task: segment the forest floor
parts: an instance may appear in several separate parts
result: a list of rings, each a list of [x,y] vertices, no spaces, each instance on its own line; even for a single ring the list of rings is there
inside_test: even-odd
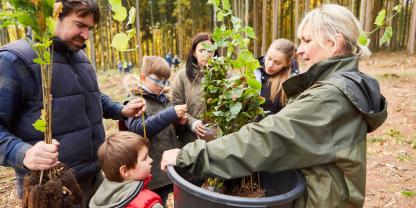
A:
[[[388,102],[388,117],[386,122],[380,128],[368,135],[367,144],[367,176],[366,197],[364,207],[369,208],[410,208],[415,207],[416,201],[416,85],[416,55],[410,56],[404,52],[386,53],[375,53],[370,59],[364,60],[360,63],[360,70],[375,77],[379,80],[382,93],[386,98]],[[14,174],[12,169],[0,166],[0,207],[20,207],[20,202],[15,196],[15,190],[14,186],[15,180]],[[105,72],[99,72],[98,77],[100,85],[102,91],[114,98],[115,100],[122,101],[126,94],[126,89],[120,84],[124,77],[113,70]],[[116,130],[116,126],[114,121],[105,121],[104,125],[107,133]]]

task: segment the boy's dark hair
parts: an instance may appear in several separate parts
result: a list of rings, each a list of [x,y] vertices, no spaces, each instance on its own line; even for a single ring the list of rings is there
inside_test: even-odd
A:
[[[65,17],[69,15],[73,12],[75,12],[78,16],[82,17],[86,17],[87,16],[92,15],[95,24],[98,24],[100,19],[100,11],[98,6],[95,0],[56,0],[56,3],[61,2],[63,5],[62,11],[59,16],[60,21],[61,20]]]
[[[138,153],[143,147],[147,147],[147,141],[141,136],[137,134],[130,132],[125,131],[114,133],[109,135],[104,142],[100,147],[97,154],[101,168],[104,173],[106,178],[111,181],[118,182],[124,181],[120,174],[119,170],[121,166],[126,165],[127,169],[132,169],[137,163]]]
[[[167,61],[160,57],[156,56],[144,56],[142,66],[140,71],[146,75],[150,75],[153,74],[160,78],[168,79],[170,77],[171,71],[171,70]]]

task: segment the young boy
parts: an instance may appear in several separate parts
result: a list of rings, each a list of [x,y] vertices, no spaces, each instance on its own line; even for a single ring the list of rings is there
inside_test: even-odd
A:
[[[139,135],[129,132],[117,132],[109,136],[100,147],[98,151],[98,159],[105,176],[104,180],[89,203],[89,207],[94,208],[120,207],[133,208],[163,208],[160,196],[146,188],[151,178],[152,159],[148,155],[147,141]]]
[[[152,168],[153,180],[149,183],[149,188],[161,196],[164,203],[169,193],[173,191],[173,187],[172,183],[165,172],[160,170],[160,165],[162,154],[165,150],[180,147],[180,143],[177,138],[176,130],[175,126],[181,128],[180,126],[185,124],[187,120],[187,110],[186,105],[180,105],[172,106],[168,98],[163,92],[164,87],[169,83],[169,79],[171,72],[169,65],[163,58],[155,56],[144,57],[140,76],[141,82],[132,89],[127,101],[143,96],[146,104],[145,117],[145,124],[146,136],[149,140],[149,155],[156,161]],[[141,116],[128,119],[125,124],[129,131],[139,134],[144,136],[144,130]]]

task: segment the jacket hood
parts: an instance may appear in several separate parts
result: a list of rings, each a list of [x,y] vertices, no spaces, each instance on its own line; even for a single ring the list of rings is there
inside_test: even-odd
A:
[[[367,123],[369,127],[367,132],[371,132],[373,131],[382,125],[387,118],[387,102],[384,96],[381,95],[380,88],[378,81],[371,77],[357,70],[347,70],[349,71],[344,71],[331,78],[328,82],[332,84],[342,91],[345,95],[356,108],[362,115],[364,119]]]
[[[105,178],[96,193],[92,198],[89,203],[89,207],[102,208],[113,208],[124,207],[128,204],[138,195],[141,190],[145,188],[152,178],[150,177],[143,181],[138,181],[130,180],[122,182],[112,182]]]
[[[333,57],[315,64],[307,72],[291,78],[283,84],[285,92],[288,96],[292,96],[302,92],[319,82],[333,85],[343,92],[353,105],[361,112],[369,127],[367,132],[371,132],[373,131],[383,124],[387,117],[387,100],[381,95],[380,88],[378,81],[371,77],[363,73],[358,70],[358,63],[359,57],[348,55],[346,56]]]

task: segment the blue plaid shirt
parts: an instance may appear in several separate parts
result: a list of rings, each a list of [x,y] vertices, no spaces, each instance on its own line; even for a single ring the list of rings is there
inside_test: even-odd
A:
[[[23,159],[26,152],[32,146],[25,142],[23,138],[18,138],[11,133],[10,131],[13,119],[22,109],[24,94],[28,90],[32,90],[36,88],[28,69],[24,62],[11,52],[5,51],[0,53],[0,164],[4,166],[11,166],[17,169],[26,169],[23,165]],[[111,98],[101,93],[101,102],[105,119],[106,118],[111,118],[120,120],[124,120],[121,113],[123,106],[112,101]]]

